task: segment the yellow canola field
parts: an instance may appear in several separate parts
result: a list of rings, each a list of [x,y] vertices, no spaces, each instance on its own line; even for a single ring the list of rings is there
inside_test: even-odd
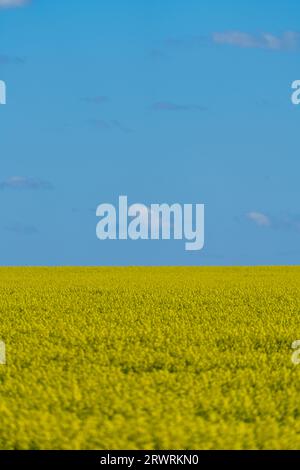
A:
[[[300,366],[292,364],[292,342],[300,338],[300,267],[218,268],[214,267],[92,268],[0,268],[0,338],[6,344],[6,365],[0,365],[0,449],[295,449],[300,447]]]

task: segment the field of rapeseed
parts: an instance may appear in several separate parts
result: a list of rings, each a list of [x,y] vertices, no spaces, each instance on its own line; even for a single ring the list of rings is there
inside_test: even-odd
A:
[[[300,447],[300,367],[291,362],[291,343],[300,337],[300,268],[264,268],[0,268],[0,339],[6,342],[7,365],[0,365],[0,449],[256,449],[278,448],[295,449]]]

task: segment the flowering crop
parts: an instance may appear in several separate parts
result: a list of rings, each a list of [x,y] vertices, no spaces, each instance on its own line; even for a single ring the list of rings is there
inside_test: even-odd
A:
[[[234,449],[299,448],[300,417],[300,369],[291,362],[291,343],[300,337],[300,267],[224,268],[0,268],[0,338],[6,345],[6,364],[0,365],[0,449]]]

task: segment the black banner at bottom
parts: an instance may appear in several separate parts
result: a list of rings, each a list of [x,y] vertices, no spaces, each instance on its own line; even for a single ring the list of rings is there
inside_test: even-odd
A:
[[[241,468],[241,465],[246,466],[252,465],[257,463],[264,464],[300,464],[300,451],[172,451],[120,451],[58,451],[21,451],[15,450],[13,451],[0,451],[0,468],[9,468],[12,464],[30,465],[30,468],[39,468],[42,466],[48,468],[53,468],[57,465],[65,465],[72,468],[100,468],[104,466],[111,466],[118,465],[124,468],[136,468],[149,465],[155,466],[176,465],[192,466],[196,467],[209,468],[214,465],[229,466],[230,469],[235,468]]]

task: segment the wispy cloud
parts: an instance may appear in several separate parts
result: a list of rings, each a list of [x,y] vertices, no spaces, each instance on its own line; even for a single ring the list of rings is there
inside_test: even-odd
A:
[[[252,211],[246,214],[247,219],[248,219],[255,223],[256,225],[261,226],[267,227],[271,226],[271,221],[269,217],[265,214],[260,212]]]
[[[13,223],[3,227],[4,230],[10,232],[21,235],[33,235],[38,233],[38,228],[33,225],[26,225],[19,223]]]
[[[300,233],[300,214],[283,214],[275,216],[266,215],[265,213],[253,211],[246,213],[246,218],[258,226],[263,227],[267,227],[278,230],[284,230],[295,231]]]
[[[111,127],[110,122],[102,119],[89,119],[88,122],[88,124],[92,127],[97,130],[109,130]]]
[[[120,130],[120,131],[125,133],[129,133],[133,132],[133,130],[120,122],[121,121],[116,120],[113,120],[112,119],[111,124],[113,127],[114,128]]]
[[[294,50],[298,48],[300,44],[300,33],[292,31],[287,31],[280,35],[276,35],[267,32],[258,34],[253,34],[240,31],[229,31],[225,32],[213,32],[212,37],[213,43],[220,45],[225,45],[236,46],[242,48],[257,48],[275,50]]]
[[[3,189],[26,190],[47,190],[52,189],[52,184],[47,181],[42,180],[37,178],[18,176],[12,176],[7,179],[0,182],[0,189],[5,190]]]
[[[89,121],[88,119],[88,124],[97,130],[118,130],[124,133],[129,133],[133,132],[133,130],[120,122],[120,121],[116,120],[112,120],[94,119],[90,119]]]
[[[164,42],[164,46],[169,49],[180,50],[197,50],[202,47],[211,45],[224,46],[224,45],[251,49],[251,48],[262,49],[277,51],[281,51],[298,50],[300,47],[300,32],[294,31],[286,31],[279,35],[269,32],[253,33],[237,30],[232,31],[214,32],[211,34],[206,36],[200,35],[194,35],[182,37],[175,37],[167,38]]]
[[[6,54],[0,54],[0,65],[22,65],[25,63],[25,59],[21,57],[5,55]]]
[[[207,110],[207,108],[203,106],[198,105],[184,104],[178,104],[173,102],[165,101],[158,101],[160,102],[156,102],[152,105],[152,109],[156,111],[203,111]]]
[[[154,48],[150,50],[148,56],[150,59],[158,61],[163,61],[167,59],[168,59],[168,55],[160,48]]]
[[[83,101],[90,104],[101,105],[106,103],[109,102],[109,98],[106,96],[88,96],[90,97],[86,97],[82,98],[82,102]]]
[[[166,39],[165,38],[164,44],[166,47],[174,49],[198,49],[198,48],[208,44],[209,42],[209,38],[208,36],[200,35],[190,35],[192,36],[176,37],[170,37]]]
[[[9,8],[20,7],[30,3],[31,0],[0,0],[0,9]]]

